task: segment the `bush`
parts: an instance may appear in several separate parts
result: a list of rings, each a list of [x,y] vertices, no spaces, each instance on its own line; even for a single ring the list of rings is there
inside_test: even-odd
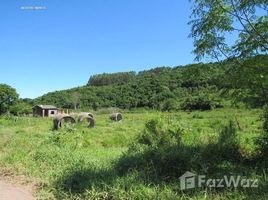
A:
[[[219,134],[219,137],[217,142],[204,145],[189,145],[183,144],[182,139],[183,130],[178,126],[170,124],[164,125],[160,120],[151,120],[145,124],[144,130],[133,144],[129,148],[127,152],[122,156],[117,164],[118,173],[126,173],[130,171],[137,170],[142,177],[146,180],[159,182],[160,181],[169,181],[178,178],[187,171],[191,170],[191,171],[204,173],[210,171],[214,173],[221,172],[219,166],[226,162],[240,163],[242,159],[241,155],[239,152],[239,146],[237,138],[237,129],[234,122],[230,121],[227,125],[223,127]]]
[[[182,110],[189,111],[196,110],[200,110],[204,111],[206,110],[210,110],[212,109],[214,105],[212,101],[209,99],[205,97],[193,97],[195,98],[190,98],[186,99],[182,105]]]
[[[3,114],[9,112],[11,106],[13,106],[18,100],[18,95],[15,89],[8,85],[4,84],[0,84],[0,114]]]
[[[264,118],[263,129],[265,133],[268,133],[268,106],[265,106],[264,111]]]
[[[218,144],[217,144],[219,149],[220,147],[221,151],[221,157],[226,158],[238,158],[239,156],[239,146],[237,138],[237,128],[234,121],[230,120],[227,126],[224,126],[221,131],[219,137]]]
[[[212,164],[212,166],[222,162],[227,161],[235,163],[239,163],[242,159],[241,155],[239,151],[239,143],[237,137],[237,128],[234,121],[230,120],[228,124],[227,125],[222,127],[221,131],[220,131],[218,140],[216,143],[212,143],[206,146],[203,151],[201,157],[202,158],[201,162],[205,162],[209,165]]]
[[[161,110],[164,111],[175,111],[179,109],[179,103],[178,99],[168,98],[170,99],[165,100],[162,106]]]
[[[161,179],[168,179],[172,177],[178,177],[188,169],[187,162],[188,156],[182,154],[180,150],[181,142],[181,138],[183,131],[180,127],[171,124],[165,125],[159,120],[151,120],[146,123],[143,131],[138,137],[136,141],[131,145],[126,153],[122,157],[117,164],[118,169],[120,173],[126,172],[132,169],[135,169],[144,172],[145,176],[154,179],[161,177]]]
[[[264,117],[263,128],[263,132],[261,136],[257,138],[256,143],[258,147],[259,157],[260,161],[262,161],[268,164],[268,158],[267,160],[268,150],[268,106],[265,106],[264,111]]]
[[[196,113],[191,117],[194,119],[203,119],[205,117],[201,115],[197,113]]]
[[[32,106],[30,104],[22,102],[19,102],[17,103],[10,108],[10,113],[17,116],[20,115],[28,115],[32,113]]]
[[[150,120],[145,124],[145,128],[138,138],[138,143],[140,144],[147,145],[153,148],[164,148],[172,146],[178,146],[181,142],[181,138],[182,130],[174,125],[169,125],[165,127],[163,123],[161,121],[157,120]]]

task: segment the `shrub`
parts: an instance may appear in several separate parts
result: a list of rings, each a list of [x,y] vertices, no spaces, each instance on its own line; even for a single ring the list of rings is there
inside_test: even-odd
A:
[[[180,150],[181,142],[181,138],[183,131],[180,127],[171,124],[165,125],[159,120],[151,120],[146,123],[143,131],[138,137],[136,141],[131,145],[126,153],[122,157],[117,164],[119,172],[123,173],[128,171],[134,169],[144,172],[145,176],[151,178],[156,179],[160,177],[164,179],[168,179],[172,177],[178,177],[188,169],[187,162],[188,156],[182,154]]]
[[[264,115],[263,130],[262,135],[256,139],[256,143],[258,147],[259,157],[260,161],[265,161],[263,162],[268,163],[267,155],[268,153],[268,106],[265,106],[264,111]]]
[[[221,131],[219,137],[218,144],[217,144],[220,149],[221,149],[222,157],[230,158],[234,158],[237,157],[239,146],[237,138],[237,128],[234,121],[230,120],[228,124],[229,125],[224,126]]]
[[[178,99],[170,98],[166,100],[165,100],[162,106],[162,109],[160,110],[165,111],[172,111],[172,110],[174,111],[179,109],[179,103]]]
[[[18,95],[15,89],[8,85],[4,84],[0,84],[0,114],[2,114],[7,113],[10,109],[10,107],[14,105],[18,100]]]
[[[144,179],[150,181],[169,181],[178,178],[187,171],[191,171],[204,173],[210,171],[214,173],[218,170],[222,170],[218,167],[227,162],[237,163],[241,162],[241,155],[239,152],[239,146],[237,138],[237,129],[234,122],[230,121],[227,125],[223,127],[219,134],[218,142],[211,143],[204,145],[189,145],[183,144],[182,139],[183,130],[179,127],[175,125],[169,124],[164,125],[160,120],[151,120],[146,123],[143,131],[134,143],[129,148],[127,152],[122,156],[117,164],[118,173],[125,173],[130,171],[137,170]]]
[[[17,103],[10,108],[10,113],[17,116],[20,115],[27,115],[32,113],[32,106],[30,104],[22,102],[19,102]]]
[[[191,117],[194,119],[203,119],[205,117],[201,115],[197,113],[196,113]]]
[[[264,118],[263,129],[265,133],[268,133],[268,106],[265,106],[264,111]]]
[[[209,99],[205,97],[196,97],[192,98],[187,98],[182,105],[182,110],[186,110],[190,111],[195,110],[200,110],[204,111],[205,110],[211,110],[213,107],[214,106],[212,101]]]
[[[234,121],[230,120],[226,126],[223,126],[219,134],[219,137],[217,142],[213,144],[209,144],[205,149],[202,155],[202,159],[207,162],[213,163],[215,164],[224,161],[240,162],[241,158],[241,155],[239,151],[239,145],[237,137],[237,128]]]
[[[145,124],[145,128],[138,138],[138,143],[141,144],[147,145],[153,148],[164,148],[172,146],[177,146],[181,143],[181,138],[182,130],[174,125],[169,125],[165,127],[163,123],[161,121],[157,120],[150,120]]]

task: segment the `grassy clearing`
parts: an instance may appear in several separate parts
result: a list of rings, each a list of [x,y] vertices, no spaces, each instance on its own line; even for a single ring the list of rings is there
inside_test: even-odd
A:
[[[110,121],[107,114],[95,114],[96,127],[91,129],[76,125],[74,129],[67,129],[56,131],[52,131],[52,119],[15,117],[7,118],[0,118],[0,173],[9,172],[18,175],[24,175],[39,182],[40,186],[36,196],[41,199],[168,199],[266,199],[264,192],[267,191],[265,171],[258,170],[249,164],[236,166],[234,163],[226,162],[219,163],[223,172],[234,172],[260,179],[260,188],[247,190],[237,189],[214,190],[204,189],[182,192],[179,188],[179,180],[174,180],[167,182],[153,180],[142,171],[129,169],[123,174],[118,172],[117,164],[123,154],[143,129],[146,121],[156,118],[168,123],[172,122],[180,126],[183,131],[183,144],[193,148],[202,145],[209,145],[217,140],[222,126],[227,124],[230,119],[234,120],[239,129],[238,134],[239,150],[244,157],[251,158],[256,152],[254,142],[255,138],[259,135],[262,124],[260,110],[249,110],[227,109],[207,112],[196,112],[188,113],[184,112],[170,113],[165,113],[150,111],[124,113],[124,120],[120,123]],[[204,173],[203,169],[199,171]]]

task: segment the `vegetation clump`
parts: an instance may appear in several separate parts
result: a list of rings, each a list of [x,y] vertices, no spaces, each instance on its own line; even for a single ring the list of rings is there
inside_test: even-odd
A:
[[[148,178],[152,181],[162,181],[173,180],[180,177],[185,172],[191,170],[195,172],[206,173],[211,170],[211,177],[217,173],[220,173],[218,166],[226,162],[234,163],[236,165],[241,165],[243,159],[239,151],[240,149],[237,137],[237,129],[233,121],[229,121],[227,125],[223,126],[219,133],[217,141],[206,144],[191,145],[185,144],[182,140],[184,133],[183,129],[179,126],[174,124],[164,125],[161,120],[150,120],[145,125],[143,132],[138,137],[136,141],[130,146],[128,150],[120,159],[117,165],[119,172],[124,174],[132,170],[138,170],[144,176]]]
[[[204,111],[206,110],[210,110],[212,109],[214,105],[213,101],[205,97],[201,97],[200,95],[200,97],[190,98],[186,99],[184,103],[182,105],[182,109],[188,111],[196,110],[200,110]]]
[[[144,171],[146,175],[152,178],[156,178],[161,177],[165,179],[172,177],[177,177],[186,169],[185,162],[187,157],[182,157],[181,151],[180,149],[183,131],[181,127],[174,125],[169,124],[168,126],[164,125],[159,119],[154,119],[148,121],[145,125],[144,129],[133,144],[130,146],[128,150],[120,160],[118,164],[118,168],[121,173],[127,172],[128,170],[133,169]]]
[[[4,84],[0,84],[0,115],[10,111],[11,107],[15,105],[17,101],[19,96],[16,91],[15,89],[8,85]]]
[[[265,106],[263,116],[264,114],[263,128],[261,136],[259,136],[256,140],[256,144],[258,145],[259,161],[263,164],[267,166],[268,166],[268,157],[267,159],[268,151],[268,106]]]

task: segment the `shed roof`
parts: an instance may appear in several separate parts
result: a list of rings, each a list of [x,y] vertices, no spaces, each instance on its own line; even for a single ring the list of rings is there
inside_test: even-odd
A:
[[[44,109],[57,109],[57,107],[53,105],[36,105],[35,108],[36,106],[41,108]]]

